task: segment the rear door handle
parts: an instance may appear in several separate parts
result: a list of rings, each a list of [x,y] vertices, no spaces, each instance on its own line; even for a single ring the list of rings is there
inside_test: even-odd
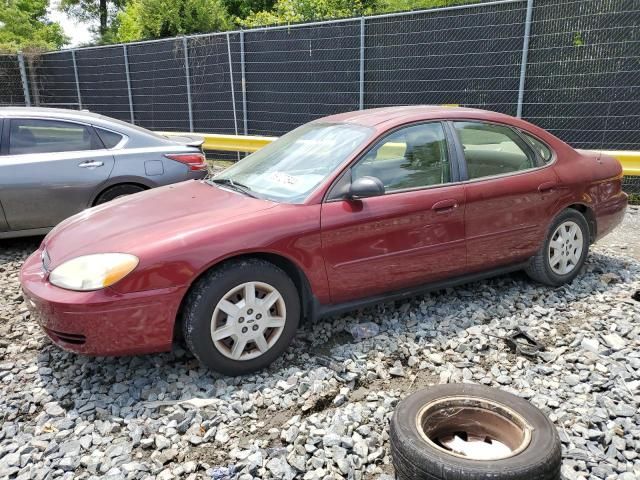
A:
[[[104,165],[104,163],[100,161],[87,161],[80,163],[78,166],[81,168],[93,168],[100,167]]]
[[[541,193],[549,193],[553,191],[556,187],[557,186],[556,182],[545,182],[538,186],[538,191]]]
[[[458,207],[458,202],[454,199],[448,199],[437,202],[430,208],[437,213],[443,213],[451,211]]]

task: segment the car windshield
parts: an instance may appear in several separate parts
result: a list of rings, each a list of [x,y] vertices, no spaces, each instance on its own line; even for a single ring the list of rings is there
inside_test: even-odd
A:
[[[311,123],[302,126],[285,135],[274,142],[247,157],[213,178],[210,182],[240,190],[247,194],[279,202],[290,203],[302,203],[310,193],[369,138],[374,131],[370,128],[349,124]]]

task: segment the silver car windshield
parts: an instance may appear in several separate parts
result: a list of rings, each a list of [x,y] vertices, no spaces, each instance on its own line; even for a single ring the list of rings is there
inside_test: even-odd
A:
[[[284,203],[302,203],[314,189],[363,144],[373,133],[373,129],[357,125],[347,124],[311,123],[302,126],[285,135],[267,146],[245,158],[215,177],[210,182],[231,187],[250,195]]]

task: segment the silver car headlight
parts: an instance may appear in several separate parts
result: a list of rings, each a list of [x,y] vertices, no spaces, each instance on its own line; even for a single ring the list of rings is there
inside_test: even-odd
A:
[[[101,289],[114,284],[123,278],[136,268],[139,262],[138,258],[134,255],[121,253],[103,253],[77,257],[66,262],[53,269],[49,276],[49,282],[61,288],[78,291],[88,291]]]

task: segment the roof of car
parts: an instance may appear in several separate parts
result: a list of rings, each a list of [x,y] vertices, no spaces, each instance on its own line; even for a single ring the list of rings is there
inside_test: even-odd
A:
[[[76,110],[55,108],[33,107],[0,107],[0,119],[4,118],[19,117],[30,117],[60,120],[75,121],[81,123],[91,124],[96,126],[114,130],[118,132],[129,136],[136,135],[143,135],[162,142],[172,142],[171,140],[147,129],[141,127],[124,121],[85,110]]]
[[[400,124],[410,121],[450,118],[480,118],[490,120],[504,120],[513,118],[503,114],[485,110],[470,108],[451,106],[419,105],[407,106],[387,107],[348,112],[334,115],[322,119],[320,121],[346,123],[351,123],[370,127],[382,125],[389,126],[389,124]]]
[[[47,117],[54,116],[58,118],[77,119],[82,119],[86,121],[88,118],[105,119],[102,115],[85,110],[78,111],[76,110],[55,108],[35,107],[19,107],[12,106],[8,107],[0,107],[0,117],[7,117],[17,115],[27,115],[37,117]]]

